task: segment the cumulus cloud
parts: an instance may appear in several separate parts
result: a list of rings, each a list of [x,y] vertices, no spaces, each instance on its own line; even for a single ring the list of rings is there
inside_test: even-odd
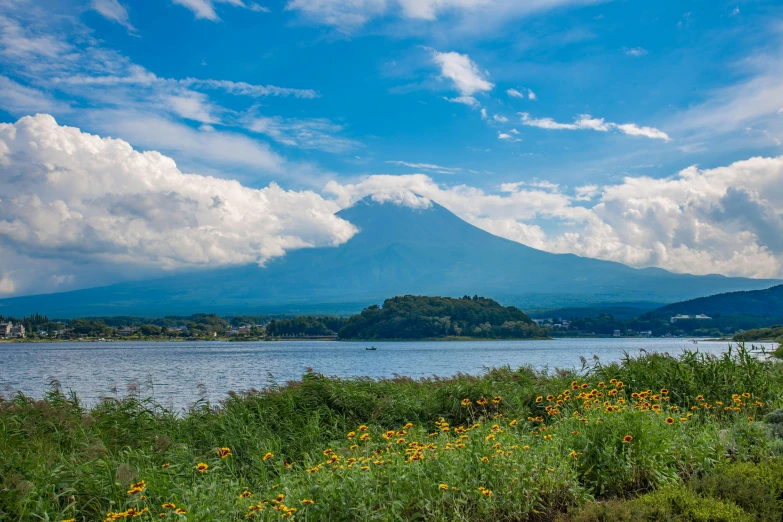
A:
[[[493,114],[493,120],[500,123],[504,123],[508,122],[508,118],[504,116],[495,114],[494,116]]]
[[[666,141],[671,141],[669,135],[663,131],[652,127],[640,126],[634,123],[620,124],[610,122],[606,122],[603,118],[594,118],[588,114],[579,115],[573,123],[560,123],[549,117],[539,119],[531,117],[529,113],[520,113],[522,124],[527,126],[540,128],[550,130],[592,130],[602,132],[606,132],[613,129],[619,130],[625,134],[633,136],[639,136]]]
[[[676,272],[783,279],[783,161],[782,157],[753,158],[715,169],[687,168],[668,178],[628,177],[611,186],[583,185],[570,192],[547,181],[506,183],[497,195],[468,185],[448,187],[438,184],[425,175],[399,176],[371,176],[353,184],[329,183],[324,191],[336,197],[342,207],[369,195],[379,201],[391,201],[414,206],[426,206],[432,201],[441,204],[472,224],[497,235],[551,252],[568,253],[620,262],[637,267],[656,266]]]
[[[507,133],[499,132],[498,135],[498,139],[505,140],[512,139],[512,135],[511,135]]]
[[[432,56],[433,62],[440,67],[442,77],[451,80],[462,96],[449,101],[454,101],[471,98],[475,102],[472,96],[477,93],[489,91],[495,86],[486,79],[487,73],[481,71],[477,65],[473,62],[467,54],[462,54],[455,52],[443,52],[433,51]]]
[[[140,153],[124,141],[87,134],[76,128],[61,126],[49,115],[22,118],[13,124],[0,124],[0,180],[4,188],[0,209],[0,240],[3,250],[36,259],[59,257],[65,260],[118,266],[144,266],[157,270],[264,263],[293,249],[337,245],[348,240],[356,231],[353,225],[335,216],[338,206],[311,191],[286,191],[274,184],[261,189],[246,188],[236,181],[180,172],[172,159],[153,151]]]

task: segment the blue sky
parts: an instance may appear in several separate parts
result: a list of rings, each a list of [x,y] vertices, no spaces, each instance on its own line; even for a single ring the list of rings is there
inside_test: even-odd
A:
[[[82,134],[68,137],[82,143],[87,134],[122,139],[139,152],[156,151],[176,162],[177,173],[237,180],[246,190],[266,190],[271,183],[327,215],[366,195],[416,205],[436,201],[483,229],[539,248],[685,272],[783,278],[782,248],[774,238],[783,228],[779,183],[783,130],[783,5],[774,1],[488,0],[162,0],[155,2],[123,0],[0,0],[0,120],[19,133],[19,117],[51,114],[57,123],[25,128],[45,144],[70,126]],[[298,247],[341,243],[352,235],[350,224],[296,219],[269,236],[250,238],[258,245],[239,256],[162,252],[148,246],[158,240],[141,234],[131,243],[123,239],[138,226],[138,212],[125,215],[114,204],[93,215],[97,195],[32,183],[33,173],[64,161],[92,184],[126,172],[125,200],[151,198],[149,185],[153,170],[125,166],[94,170],[102,163],[92,155],[89,165],[24,149],[7,139],[10,152],[0,177],[10,188],[0,206],[0,239],[13,247],[12,259],[0,264],[0,291],[9,295],[74,288],[177,270],[256,262]],[[53,218],[29,208],[33,197],[52,209],[61,203],[81,217]],[[195,210],[192,221],[172,235],[220,228]],[[92,233],[111,246],[86,258],[79,247]],[[72,240],[48,247],[41,236],[62,233],[64,225],[76,227]],[[95,232],[96,224],[121,214],[124,226]],[[33,280],[19,268],[32,264],[51,275]],[[211,196],[244,208],[222,188]],[[184,177],[200,192],[209,180]],[[273,212],[257,219],[281,218]]]

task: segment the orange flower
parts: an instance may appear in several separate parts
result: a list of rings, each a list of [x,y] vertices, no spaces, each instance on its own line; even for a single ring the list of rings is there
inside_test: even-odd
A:
[[[201,473],[207,473],[209,468],[208,464],[204,463],[200,463],[196,465],[196,470]]]
[[[245,491],[239,495],[240,500],[241,499],[244,499],[250,497],[251,495],[252,494],[248,491]]]
[[[634,438],[630,435],[627,435],[623,438],[623,442],[626,443],[630,443],[633,439]]]
[[[673,425],[675,421],[674,420],[672,417],[667,417],[666,421],[665,419],[666,424],[671,425]]]
[[[462,400],[461,403],[462,406],[465,407],[469,406],[471,403],[470,399],[466,398]]]
[[[267,452],[262,459],[263,461],[267,461],[273,458],[274,456],[274,454],[270,452]]]
[[[307,505],[313,505],[314,503],[314,501],[310,499],[305,499],[301,500],[301,503]]]
[[[177,506],[173,503],[164,503],[166,504],[162,504],[162,508],[165,509],[175,509],[176,507]]]

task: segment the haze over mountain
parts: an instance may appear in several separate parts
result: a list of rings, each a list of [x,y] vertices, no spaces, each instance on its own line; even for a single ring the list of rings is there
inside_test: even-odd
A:
[[[469,224],[436,203],[421,210],[389,203],[381,204],[365,199],[338,214],[358,227],[361,231],[346,243],[336,248],[301,249],[271,262],[264,268],[254,265],[182,274],[160,279],[130,282],[57,294],[28,296],[0,300],[0,315],[21,315],[39,311],[57,317],[96,315],[158,315],[191,313],[205,311],[220,313],[279,312],[357,312],[369,304],[378,303],[391,296],[407,294],[457,296],[478,294],[496,299],[503,304],[529,308],[579,305],[602,302],[639,301],[667,303],[723,292],[768,288],[780,281],[724,277],[717,275],[699,276],[674,274],[658,268],[636,269],[617,263],[542,251],[490,234]]]

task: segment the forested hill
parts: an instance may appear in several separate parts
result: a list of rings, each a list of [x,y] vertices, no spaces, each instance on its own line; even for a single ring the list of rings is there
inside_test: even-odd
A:
[[[545,331],[534,323],[529,317],[515,307],[503,307],[494,300],[476,296],[459,298],[416,296],[407,295],[385,300],[382,307],[374,305],[364,309],[361,313],[350,318],[345,326],[339,331],[339,336],[344,339],[410,339],[439,338],[453,336],[483,338],[523,338],[546,337]]]
[[[783,284],[763,290],[729,292],[672,304],[661,308],[655,311],[668,315],[684,314],[688,315],[703,314],[713,316],[740,315],[770,317],[783,317]]]

